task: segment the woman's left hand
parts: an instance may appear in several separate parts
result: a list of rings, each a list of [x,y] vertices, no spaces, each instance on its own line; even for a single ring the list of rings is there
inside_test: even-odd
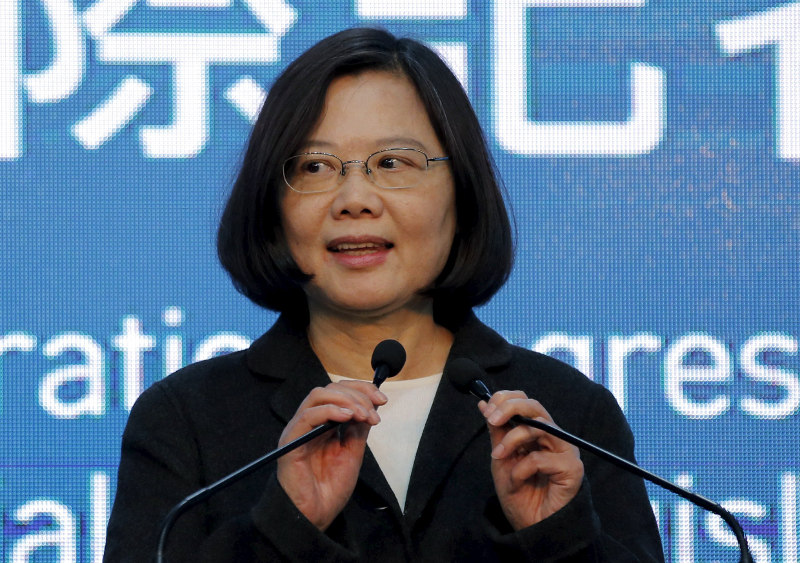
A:
[[[515,415],[533,418],[554,426],[554,422],[549,414],[539,402],[529,398],[521,391],[499,391],[493,395],[488,403],[481,401],[478,406],[487,420],[492,447],[491,469],[496,491],[504,513],[512,527],[516,530],[538,523],[565,506],[578,493],[584,474],[584,468],[577,448],[541,430],[525,425],[513,426],[507,423]]]

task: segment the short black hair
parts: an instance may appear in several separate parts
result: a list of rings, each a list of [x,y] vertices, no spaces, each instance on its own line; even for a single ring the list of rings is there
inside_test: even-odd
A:
[[[282,72],[271,88],[252,131],[242,164],[221,218],[217,239],[218,256],[238,291],[260,306],[292,315],[308,313],[303,287],[312,277],[301,271],[291,255],[285,236],[281,213],[281,198],[286,189],[282,169],[284,161],[299,151],[318,122],[330,83],[337,77],[373,70],[400,73],[410,79],[419,93],[435,131],[449,157],[454,181],[457,225],[455,236],[446,265],[427,294],[431,295],[438,310],[464,310],[487,302],[507,280],[513,263],[513,240],[510,223],[493,163],[479,121],[459,81],[445,63],[429,47],[412,39],[396,37],[384,30],[369,28],[356,28],[339,32],[320,41],[301,55]]]

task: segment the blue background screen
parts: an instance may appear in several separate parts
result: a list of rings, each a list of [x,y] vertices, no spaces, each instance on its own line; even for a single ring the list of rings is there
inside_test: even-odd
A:
[[[177,0],[8,0],[0,5],[0,503],[3,561],[100,562],[121,437],[131,404],[143,389],[184,364],[245,347],[276,319],[236,293],[215,258],[215,228],[260,103],[277,73],[312,43],[347,26],[377,26],[427,42],[441,53],[462,81],[480,117],[507,190],[518,233],[517,264],[508,285],[477,314],[512,342],[565,359],[614,392],[636,435],[638,460],[650,470],[722,503],[742,521],[757,562],[798,562],[800,375],[798,317],[800,302],[800,3],[759,0],[454,0],[427,1]],[[736,560],[735,541],[721,521],[658,489],[648,488],[670,562]]]

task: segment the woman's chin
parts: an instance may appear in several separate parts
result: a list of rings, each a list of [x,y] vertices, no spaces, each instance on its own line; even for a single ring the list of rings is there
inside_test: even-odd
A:
[[[404,296],[400,298],[396,297],[382,296],[354,292],[335,300],[328,299],[322,300],[317,300],[309,296],[309,308],[312,314],[326,311],[338,315],[344,315],[356,317],[375,317],[386,316],[403,310],[418,311],[425,308],[425,303],[430,300],[419,295]]]

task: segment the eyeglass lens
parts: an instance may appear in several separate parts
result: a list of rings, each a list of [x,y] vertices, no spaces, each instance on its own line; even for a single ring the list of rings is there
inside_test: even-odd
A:
[[[381,151],[370,156],[364,164],[359,161],[350,161],[344,164],[346,174],[352,166],[365,166],[369,176],[374,183],[383,188],[408,188],[420,183],[428,165],[427,155],[415,149],[400,148]],[[343,178],[342,171],[343,161],[334,155],[323,153],[303,153],[287,160],[284,169],[284,176],[290,187],[300,192],[319,192],[334,189]]]

